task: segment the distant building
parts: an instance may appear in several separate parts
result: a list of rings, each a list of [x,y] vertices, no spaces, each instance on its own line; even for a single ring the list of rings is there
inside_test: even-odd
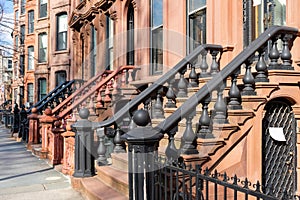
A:
[[[15,25],[13,34],[15,51],[13,60],[14,70],[14,80],[12,85],[13,93],[13,101],[19,104],[24,104],[29,105],[42,99],[47,93],[55,88],[59,84],[69,79],[69,54],[68,19],[70,6],[68,0],[58,1],[38,0],[27,1],[23,0],[14,1]]]
[[[5,54],[3,50],[0,50],[0,105],[9,100],[11,100],[12,97],[11,92],[12,74],[12,57]]]

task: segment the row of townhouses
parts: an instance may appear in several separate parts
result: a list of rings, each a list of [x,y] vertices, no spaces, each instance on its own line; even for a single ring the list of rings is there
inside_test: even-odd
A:
[[[13,33],[15,51],[12,60],[13,77],[11,85],[11,101],[19,105],[25,113],[23,104],[29,117],[21,118],[20,127],[13,126],[13,131],[26,142],[29,149],[42,158],[47,158],[53,165],[62,164],[62,172],[71,176],[74,187],[80,188],[89,198],[104,199],[108,191],[115,199],[207,199],[213,198],[234,199],[247,199],[248,195],[264,199],[296,199],[300,193],[298,156],[300,113],[299,69],[300,61],[299,17],[300,1],[287,0],[91,0],[14,0],[15,26]]]

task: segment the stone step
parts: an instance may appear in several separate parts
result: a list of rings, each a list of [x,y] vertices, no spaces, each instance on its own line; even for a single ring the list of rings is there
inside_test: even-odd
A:
[[[121,170],[113,166],[115,164],[108,166],[96,166],[97,174],[97,178],[107,185],[108,187],[113,188],[117,191],[122,195],[127,197],[127,199],[129,195],[128,184],[128,168],[126,167]]]
[[[91,200],[108,200],[106,199],[113,200],[124,200],[128,199],[128,196],[122,194],[111,187],[107,185],[96,176],[92,177],[84,178],[72,178],[72,187],[80,192],[86,199]]]

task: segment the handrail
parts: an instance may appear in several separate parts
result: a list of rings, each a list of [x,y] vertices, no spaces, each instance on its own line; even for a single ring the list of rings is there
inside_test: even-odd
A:
[[[63,83],[62,83],[47,94],[47,96],[46,96],[42,99],[36,103],[27,110],[27,113],[31,113],[32,108],[34,108],[34,107],[39,109],[38,107],[45,102],[48,102],[48,100],[47,100],[50,96],[50,99],[53,95],[55,93],[59,90],[60,90],[74,83],[74,80],[70,81],[66,81]],[[65,87],[62,86],[66,85],[65,86]]]
[[[68,103],[75,97],[80,93],[87,87],[91,85],[100,77],[104,74],[106,73],[110,73],[111,72],[106,70],[103,72],[101,72],[96,75],[93,77],[83,85],[67,98],[57,106],[53,109],[52,113],[56,113],[59,110],[65,105]]]
[[[204,51],[207,49],[211,49],[222,50],[223,48],[222,46],[218,45],[209,44],[205,44],[199,46],[191,53],[184,58],[170,70],[165,74],[162,76],[150,86],[130,101],[112,117],[104,121],[100,122],[94,122],[93,124],[93,128],[97,128],[104,127],[112,125],[118,121],[132,109],[141,103],[145,100],[150,97],[150,96],[154,91],[159,89],[161,87],[169,80],[173,77],[188,64],[190,63],[198,56]]]
[[[95,91],[99,89],[104,85],[106,84],[119,73],[124,70],[127,69],[127,70],[131,69],[135,69],[137,67],[128,65],[126,66],[122,66],[112,72],[106,77],[97,84],[96,87],[94,87],[82,96],[77,101],[72,103],[68,108],[63,110],[58,116],[59,120],[60,119],[66,116],[71,110],[75,108],[86,99],[92,95]],[[73,97],[72,95],[63,102],[68,102],[78,94],[79,93],[74,93]],[[60,109],[58,109],[57,108],[53,110],[53,114],[54,113]],[[93,79],[88,82],[95,80]],[[85,88],[84,86],[81,88]]]
[[[263,33],[254,41],[238,55],[229,63],[216,75],[187,100],[174,112],[167,118],[156,126],[156,127],[161,133],[165,133],[172,129],[176,125],[177,125],[179,121],[196,107],[201,101],[201,100],[207,96],[223,82],[223,80],[232,74],[260,48],[267,42],[276,34],[286,33],[295,35],[298,33],[298,29],[290,27],[280,26],[273,26],[268,29]]]

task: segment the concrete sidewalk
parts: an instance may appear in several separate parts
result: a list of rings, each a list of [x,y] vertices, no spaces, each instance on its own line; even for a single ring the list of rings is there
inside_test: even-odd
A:
[[[45,160],[41,160],[34,156],[33,156],[31,152],[26,150],[24,143],[15,141],[14,139],[10,137],[10,131],[0,124],[0,199],[5,200],[66,200],[70,199],[75,200],[83,200],[84,198],[77,192],[71,188],[69,177],[65,176],[48,165]]]

